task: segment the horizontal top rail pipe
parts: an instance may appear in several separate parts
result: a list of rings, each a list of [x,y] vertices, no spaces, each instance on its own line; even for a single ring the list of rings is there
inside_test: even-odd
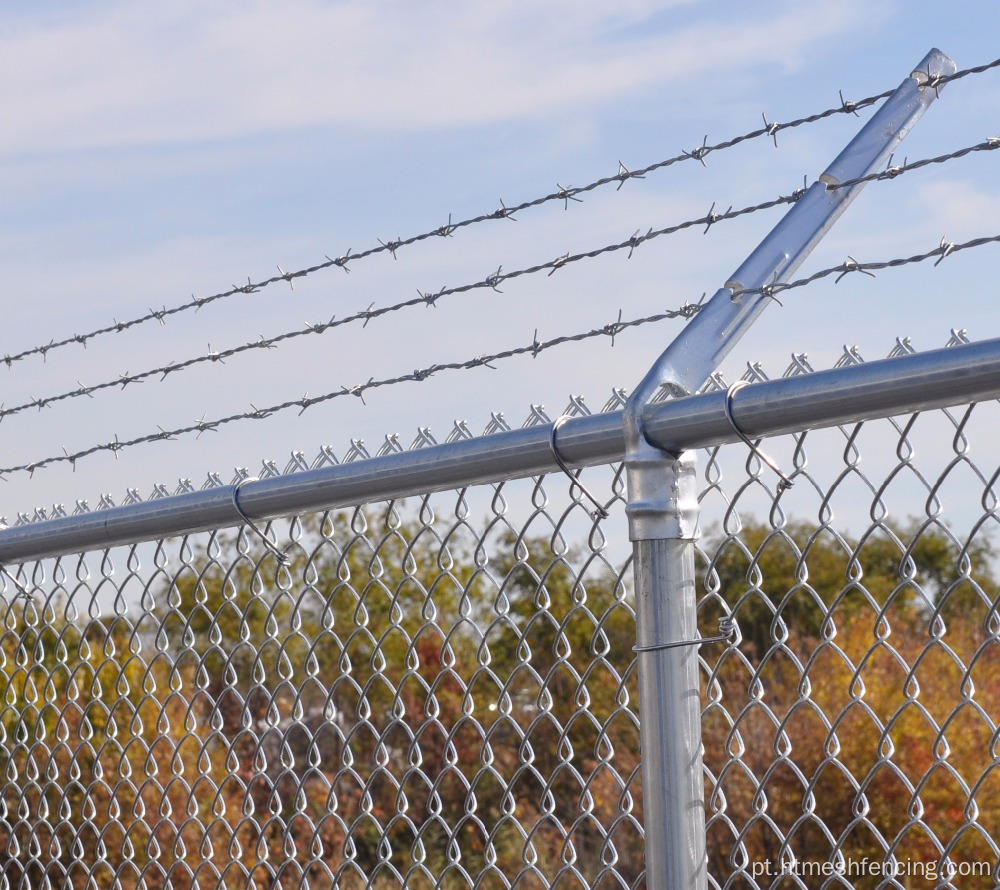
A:
[[[733,413],[740,429],[751,439],[1000,397],[1000,338],[986,341],[753,384],[733,397]],[[560,469],[549,445],[551,425],[543,425],[240,484],[239,507],[252,520],[266,520],[303,512],[331,509],[551,472]],[[239,525],[244,522],[233,503],[233,485],[18,526],[0,531],[0,565]],[[738,440],[725,414],[726,393],[719,391],[648,405],[643,425],[650,443],[670,453]],[[558,429],[558,452],[569,466],[581,467],[621,460],[624,454],[621,411],[565,420]]]

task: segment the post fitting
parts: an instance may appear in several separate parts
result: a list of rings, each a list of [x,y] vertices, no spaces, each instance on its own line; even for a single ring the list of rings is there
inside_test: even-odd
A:
[[[798,199],[776,226],[659,357],[628,400],[623,412],[629,531],[634,547],[634,577],[646,857],[646,887],[650,890],[706,890],[707,880],[700,692],[697,653],[697,612],[694,543],[698,529],[697,477],[694,453],[667,454],[648,442],[644,430],[644,412],[662,388],[673,398],[692,394],[700,388],[770,302],[776,287],[789,278],[863,187],[858,180],[880,168],[939,93],[941,77],[956,72],[955,62],[935,48],[922,60],[825,171]]]

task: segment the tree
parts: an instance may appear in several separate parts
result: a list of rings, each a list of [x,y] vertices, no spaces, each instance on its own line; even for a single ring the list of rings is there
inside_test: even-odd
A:
[[[213,785],[231,790],[229,809],[242,810],[241,795],[258,811],[274,814],[262,832],[271,862],[287,854],[286,825],[299,852],[323,847],[312,867],[346,878],[355,867],[370,875],[391,867],[403,874],[417,862],[439,874],[475,873],[493,862],[505,872],[521,870],[526,854],[559,869],[565,856],[578,857],[577,867],[596,875],[603,867],[599,825],[613,824],[629,794],[621,779],[635,772],[638,744],[631,665],[634,621],[624,588],[597,560],[590,565],[554,539],[519,538],[499,525],[487,543],[462,523],[440,535],[432,522],[407,518],[391,507],[384,515],[362,510],[295,521],[287,568],[249,539],[213,535],[158,594],[156,638],[163,639],[174,671],[182,666],[211,724],[219,726],[212,769],[221,760],[229,774],[213,777]],[[634,852],[621,865],[638,877],[643,861],[633,834]],[[564,832],[575,822],[581,822],[571,839]]]
[[[464,887],[486,872],[552,878],[569,864],[585,883],[639,879],[644,863],[632,596],[596,547],[573,548],[559,535],[517,535],[501,521],[475,532],[465,521],[438,524],[423,503],[418,510],[360,510],[292,520],[286,567],[251,535],[211,534],[200,545],[179,541],[179,567],[160,560],[138,617],[77,615],[69,602],[32,602],[9,612],[0,641],[0,772],[8,874],[39,884],[42,870],[82,887],[91,868],[99,883],[144,881],[147,887],[231,884],[268,886],[393,884]],[[995,657],[997,584],[987,541],[961,546],[940,526],[883,527],[859,541],[799,522],[776,529],[750,521],[738,537],[716,533],[708,542],[702,605],[706,632],[717,614],[731,609],[743,633],[739,646],[701,648],[707,667],[704,724],[711,873],[721,884],[740,862],[775,861],[790,850],[801,859],[826,860],[835,847],[847,855],[877,857],[892,843],[899,858],[936,856],[934,837],[954,845],[954,859],[990,858],[988,838],[1000,836],[1000,773],[995,764],[1000,674]]]
[[[911,522],[908,526],[878,525],[857,542],[827,526],[816,526],[797,519],[775,529],[751,519],[734,536],[715,531],[703,551],[714,554],[706,568],[708,601],[719,598],[733,610],[742,638],[760,657],[777,641],[793,647],[796,640],[813,640],[824,635],[824,622],[833,617],[885,610],[895,620],[917,625],[936,609],[944,619],[965,616],[970,609],[983,616],[1000,590],[992,568],[995,551],[988,539],[980,538],[963,547],[944,526]]]
[[[737,538],[723,537],[705,549],[716,554],[708,570],[708,603],[718,596],[735,612],[745,644],[739,650],[727,649],[713,662],[705,724],[706,765],[718,782],[708,787],[711,871],[722,879],[739,866],[796,856],[801,861],[827,862],[836,848],[847,858],[881,860],[890,847],[899,861],[937,862],[938,843],[954,843],[954,861],[993,861],[988,838],[1000,835],[1000,807],[996,803],[993,757],[1000,676],[988,627],[1000,589],[993,573],[991,545],[982,539],[962,547],[945,527],[913,523],[903,529],[883,526],[859,542],[797,521],[779,530],[751,521]],[[879,879],[868,876],[853,886],[875,886]]]

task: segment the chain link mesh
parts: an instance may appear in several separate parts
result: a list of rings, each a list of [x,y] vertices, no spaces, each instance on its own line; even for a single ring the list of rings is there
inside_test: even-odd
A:
[[[595,522],[580,488],[558,474],[275,522],[266,529],[291,560],[283,567],[250,530],[221,531],[8,567],[0,648],[4,684],[0,723],[0,887],[490,887],[636,887],[643,883],[642,799],[630,562],[620,465],[586,470],[582,480],[610,506],[610,518]],[[702,647],[707,832],[710,882],[714,887],[918,886],[909,874],[988,863],[988,874],[962,878],[961,887],[991,886],[1000,852],[1000,758],[997,581],[993,538],[997,515],[996,403],[780,437],[761,445],[796,482],[776,500],[777,476],[741,443],[703,453],[700,628],[711,636],[723,614],[736,618],[736,640]],[[809,372],[803,356],[786,373]]]

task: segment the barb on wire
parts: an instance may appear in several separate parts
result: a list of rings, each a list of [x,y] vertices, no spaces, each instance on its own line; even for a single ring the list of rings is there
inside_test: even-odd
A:
[[[849,254],[844,264],[844,271],[835,279],[835,283],[839,283],[842,278],[851,272],[860,272],[865,275],[874,278],[876,277],[874,273],[870,271],[861,268],[857,260]]]
[[[779,465],[764,453],[759,446],[759,442],[754,442],[742,429],[735,420],[733,409],[733,399],[736,393],[750,383],[746,380],[738,380],[727,389],[724,407],[726,418],[733,430],[739,438],[761,462],[768,466],[779,478],[776,495],[774,501],[775,505],[785,490],[793,487],[793,480],[781,469]]]
[[[707,137],[699,148],[670,157],[635,170],[629,170],[620,163],[617,174],[597,179],[581,187],[558,187],[555,192],[522,202],[509,208],[501,203],[501,209],[454,222],[449,214],[448,223],[417,235],[385,242],[356,254],[349,249],[342,256],[334,257],[326,256],[323,262],[291,272],[282,272],[279,266],[279,275],[253,282],[248,278],[246,285],[233,285],[230,289],[202,297],[192,297],[190,301],[168,308],[153,310],[129,320],[67,337],[0,357],[9,369],[14,363],[36,355],[46,356],[50,351],[74,344],[86,345],[91,340],[112,333],[119,333],[154,320],[163,325],[167,317],[189,310],[198,310],[208,304],[237,295],[257,293],[276,282],[286,281],[291,287],[293,278],[301,278],[332,267],[338,267],[349,273],[349,264],[385,252],[391,252],[433,237],[450,236],[458,229],[491,220],[513,218],[513,214],[554,201],[563,201],[566,208],[569,200],[582,201],[578,196],[614,183],[620,188],[626,179],[644,178],[648,174],[684,161],[696,160],[704,165],[704,160],[710,153],[727,150],[746,142],[767,136],[775,139],[778,132],[814,123],[838,114],[856,114],[859,109],[871,106],[892,94],[892,89],[856,101],[844,102],[841,95],[841,104],[820,112],[784,122],[765,122],[765,126],[711,145],[707,144]],[[1000,66],[1000,58],[989,63],[960,71],[940,78],[937,86],[972,75],[977,75]]]
[[[954,243],[946,241],[946,237],[942,236],[939,247],[941,254],[934,264],[935,268],[950,254],[955,250],[956,246]]]
[[[777,136],[780,126],[778,123],[769,123],[764,113],[761,114],[764,125],[765,132],[772,137],[775,148],[778,148]]]

